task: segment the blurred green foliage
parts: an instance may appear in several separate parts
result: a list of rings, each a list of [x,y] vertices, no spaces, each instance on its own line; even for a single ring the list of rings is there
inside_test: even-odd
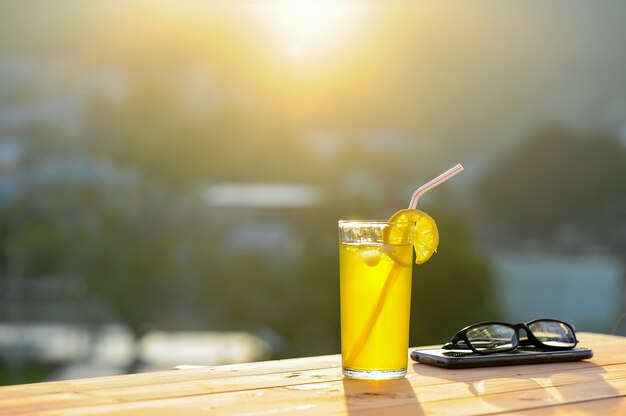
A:
[[[469,232],[467,219],[451,213],[441,206],[435,206],[431,209],[438,226],[441,241],[437,253],[427,262],[422,265],[414,266],[414,271],[410,338],[412,345],[423,345],[447,342],[462,327],[482,321],[499,319],[501,305],[493,287],[492,272],[484,256],[479,253],[473,243]]]
[[[39,382],[42,380],[55,370],[57,366],[53,364],[29,363],[26,367],[21,370],[21,383],[34,383]],[[16,381],[9,376],[11,374],[11,370],[9,370],[7,365],[0,361],[0,386],[12,384]]]
[[[554,237],[554,233],[564,227],[574,227],[583,234],[588,243],[594,243],[609,247],[619,253],[626,249],[626,241],[621,230],[626,206],[626,195],[624,191],[624,179],[626,175],[626,150],[613,135],[598,133],[582,135],[562,127],[554,126],[539,130],[510,151],[491,169],[478,186],[478,192],[483,209],[506,225],[513,238],[531,237],[548,241]]]
[[[177,295],[186,295],[177,290],[177,279],[180,274],[175,251],[184,241],[184,228],[177,217],[170,212],[176,203],[169,195],[164,195],[156,189],[141,190],[134,193],[117,196],[128,198],[123,204],[112,204],[105,201],[96,201],[90,206],[89,221],[76,224],[78,228],[76,240],[72,244],[72,256],[68,259],[69,269],[80,276],[86,276],[88,285],[94,295],[104,299],[117,318],[126,323],[136,337],[141,337],[149,330],[154,321],[166,314],[168,308]]]

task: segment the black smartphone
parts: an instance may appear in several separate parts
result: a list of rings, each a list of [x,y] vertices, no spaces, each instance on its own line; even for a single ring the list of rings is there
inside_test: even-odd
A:
[[[451,369],[507,365],[527,364],[574,361],[592,358],[593,354],[592,350],[588,348],[577,348],[569,350],[543,350],[531,347],[525,347],[504,353],[498,353],[483,355],[466,350],[422,349],[412,350],[410,355],[412,360],[421,363]]]

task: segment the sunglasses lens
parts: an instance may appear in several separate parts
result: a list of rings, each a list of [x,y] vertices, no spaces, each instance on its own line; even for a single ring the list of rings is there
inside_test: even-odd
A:
[[[567,325],[557,321],[546,320],[544,321],[537,321],[528,325],[528,327],[534,336],[542,343],[547,346],[565,348],[573,348],[576,344],[576,340],[573,330]]]
[[[467,330],[467,336],[470,343],[477,351],[484,352],[493,352],[509,350],[517,346],[518,342],[516,332],[513,328],[505,325],[497,324],[487,324],[483,325],[475,326]]]

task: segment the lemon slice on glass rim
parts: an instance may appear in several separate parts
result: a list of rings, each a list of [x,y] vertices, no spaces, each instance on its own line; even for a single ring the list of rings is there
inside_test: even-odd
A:
[[[415,263],[422,264],[428,260],[436,252],[439,242],[439,233],[434,219],[424,212],[416,209],[404,209],[395,213],[387,222],[406,223],[415,223],[414,248],[416,256]],[[400,244],[404,241],[407,241],[407,228],[403,227],[388,227],[383,232],[383,242],[392,246]],[[392,258],[394,253],[389,253]]]

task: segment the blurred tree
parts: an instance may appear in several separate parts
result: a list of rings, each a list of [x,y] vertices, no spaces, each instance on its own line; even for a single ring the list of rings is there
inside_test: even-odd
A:
[[[24,277],[33,279],[64,274],[67,272],[67,259],[72,257],[74,247],[80,237],[77,226],[91,210],[90,203],[99,191],[91,186],[74,187],[51,183],[43,186],[23,184],[21,195],[10,203],[1,213],[0,220],[2,260],[8,262],[12,245],[18,244],[23,255],[19,267]],[[2,268],[1,275],[7,270]]]
[[[243,248],[224,245],[225,238],[219,238],[219,233],[211,234],[215,241],[220,241],[222,245],[196,246],[204,254],[195,256],[196,262],[194,268],[201,276],[202,289],[201,293],[209,321],[209,327],[216,330],[231,330],[236,329],[262,333],[270,332],[278,335],[283,343],[278,350],[273,351],[276,358],[337,352],[339,347],[338,270],[335,220],[327,218],[331,210],[319,207],[315,209],[282,210],[266,214],[284,221],[304,243],[298,254],[284,253],[277,246],[274,253],[262,252],[255,253]],[[223,228],[228,231],[228,223]]]
[[[91,295],[104,301],[115,317],[127,325],[135,340],[135,351],[133,359],[127,368],[130,373],[136,371],[140,365],[139,341],[159,319],[166,315],[172,301],[184,296],[180,289],[182,276],[180,264],[176,255],[184,244],[184,229],[180,220],[175,197],[164,189],[153,186],[142,187],[130,192],[119,189],[117,194],[103,193],[100,200],[93,203],[89,217],[78,225],[80,234],[73,249],[72,255],[68,260],[69,266],[85,279]]]
[[[574,226],[585,230],[587,237],[603,244],[611,244],[615,247],[626,247],[626,241],[620,241],[618,225],[626,212],[626,198],[623,181],[626,176],[626,149],[613,138],[600,134],[581,137],[563,128],[554,127],[541,130],[523,142],[495,165],[487,174],[478,186],[478,195],[486,210],[508,225],[512,232],[519,236],[547,239],[561,226]]]
[[[421,265],[414,265],[413,276],[410,341],[412,345],[423,345],[447,342],[458,330],[467,325],[486,320],[497,320],[500,315],[500,304],[494,292],[491,270],[485,258],[476,251],[468,231],[467,222],[461,217],[441,207],[434,206],[428,209],[437,223],[440,235],[440,244],[438,250],[429,261]]]
[[[94,185],[68,185],[50,184],[44,188],[31,189],[2,215],[0,225],[5,232],[1,245],[3,263],[11,260],[11,247],[19,243],[20,253],[20,273],[29,280],[44,276],[63,277],[77,277],[84,280],[89,298],[94,299],[105,305],[111,315],[127,325],[138,346],[141,338],[151,326],[166,314],[172,300],[184,297],[180,280],[184,278],[178,256],[185,243],[184,209],[175,194],[152,184],[141,187],[115,185],[109,188],[102,183]],[[135,371],[140,363],[138,349],[127,370]]]

